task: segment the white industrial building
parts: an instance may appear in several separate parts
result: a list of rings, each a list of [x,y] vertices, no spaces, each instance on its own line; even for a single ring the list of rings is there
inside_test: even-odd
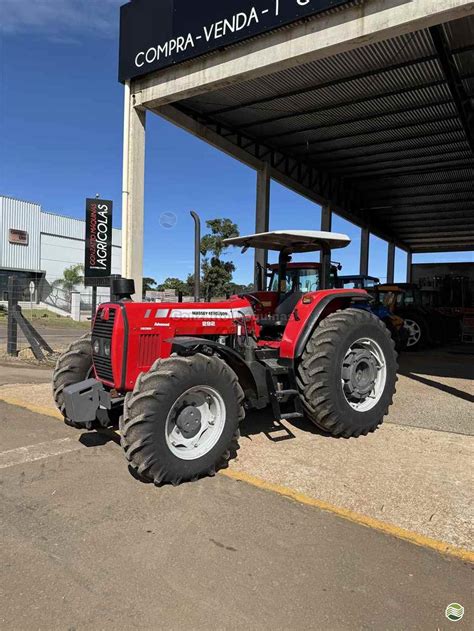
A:
[[[51,292],[51,287],[56,280],[61,278],[65,269],[76,264],[84,264],[85,244],[85,221],[43,211],[41,205],[0,195],[0,298],[5,298],[9,276],[16,275],[21,281],[22,286],[26,288],[32,279],[40,290],[35,299],[42,302]],[[112,274],[121,274],[121,230],[113,228],[112,243]],[[92,289],[79,286],[77,288],[86,303]],[[98,288],[99,297],[108,293],[107,288]]]

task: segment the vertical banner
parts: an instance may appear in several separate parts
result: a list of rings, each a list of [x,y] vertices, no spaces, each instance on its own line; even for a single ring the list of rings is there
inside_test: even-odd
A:
[[[111,273],[112,245],[112,210],[113,204],[111,200],[91,199],[86,199],[86,239],[84,273],[84,284],[87,286],[107,285]]]

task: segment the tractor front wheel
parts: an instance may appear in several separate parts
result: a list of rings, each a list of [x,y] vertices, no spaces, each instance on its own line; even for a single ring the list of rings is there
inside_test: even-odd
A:
[[[392,401],[397,377],[397,357],[389,330],[378,317],[362,309],[350,308],[330,314],[318,325],[308,342],[297,370],[297,380],[304,408],[311,421],[321,429],[335,436],[354,437],[374,431],[382,422]]]
[[[53,396],[57,407],[63,416],[66,424],[76,428],[84,429],[84,425],[78,425],[67,418],[64,401],[63,391],[65,387],[78,383],[86,379],[91,375],[93,365],[91,339],[91,333],[87,333],[77,340],[73,342],[65,352],[58,358],[53,374]],[[94,423],[91,422],[86,425],[86,429],[92,429]]]
[[[126,396],[123,416],[120,422],[123,448],[131,467],[140,478],[159,484],[167,482],[174,484],[213,474],[228,461],[232,450],[237,448],[239,422],[244,418],[243,400],[244,394],[234,372],[220,358],[197,354],[189,357],[173,357],[157,361],[148,372],[140,375],[133,392]]]

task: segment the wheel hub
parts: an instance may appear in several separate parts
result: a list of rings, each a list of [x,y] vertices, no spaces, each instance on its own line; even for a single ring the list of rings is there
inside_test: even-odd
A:
[[[200,411],[196,406],[188,405],[181,410],[176,420],[176,425],[179,429],[185,438],[191,438],[197,435],[200,431],[202,426],[201,421],[202,416]]]
[[[226,406],[220,393],[212,387],[207,385],[195,385],[179,396],[171,407],[166,421],[165,434],[166,442],[171,452],[177,457],[184,460],[194,460],[206,454],[215,446],[223,431],[226,419]]]
[[[377,364],[374,356],[368,350],[362,349],[354,349],[345,357],[342,372],[342,376],[344,383],[344,391],[346,396],[359,400],[364,399],[373,391],[377,377]]]

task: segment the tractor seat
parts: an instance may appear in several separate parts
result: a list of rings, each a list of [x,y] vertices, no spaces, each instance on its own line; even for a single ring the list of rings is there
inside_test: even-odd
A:
[[[260,319],[257,321],[260,326],[268,331],[271,329],[280,331],[285,328],[292,313],[296,305],[302,297],[303,293],[299,291],[285,293],[280,302],[276,308],[273,317]]]

